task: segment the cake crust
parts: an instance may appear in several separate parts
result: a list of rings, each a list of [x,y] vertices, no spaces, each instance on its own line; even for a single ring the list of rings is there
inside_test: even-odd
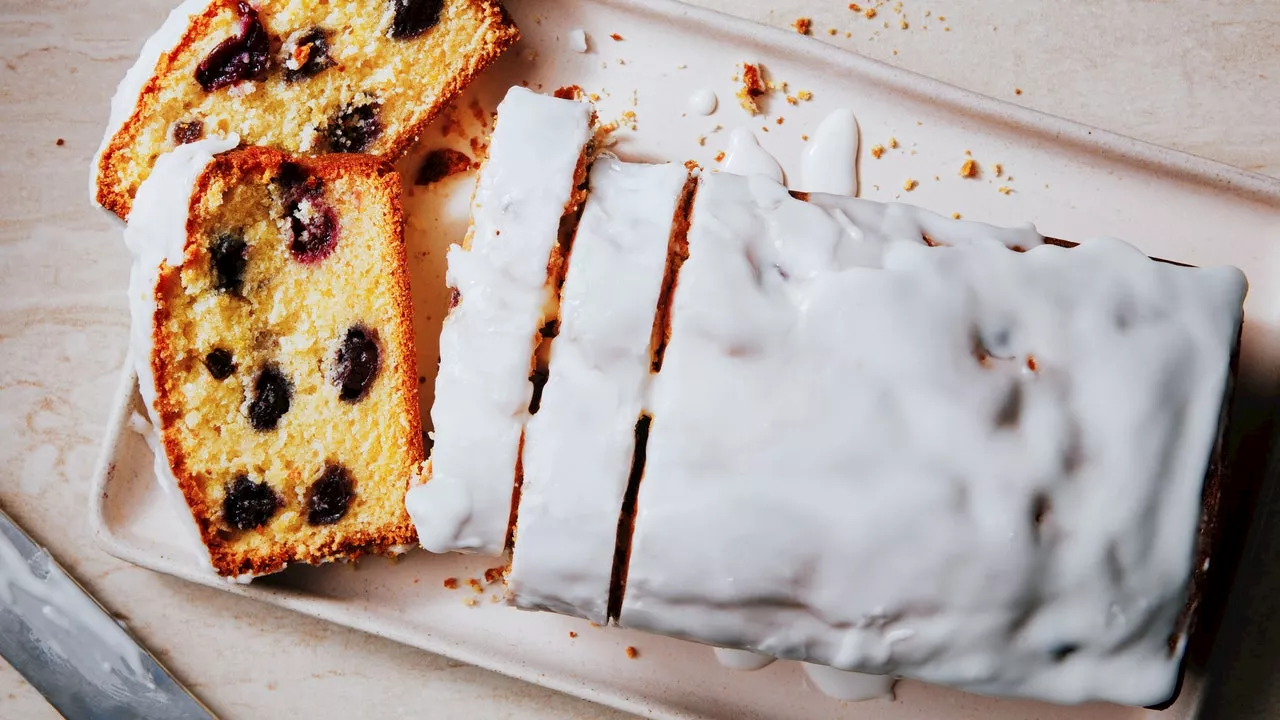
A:
[[[286,162],[299,162],[311,176],[327,183],[350,177],[362,178],[382,213],[375,223],[386,240],[379,265],[388,276],[396,332],[381,335],[402,366],[389,380],[395,383],[396,412],[401,413],[407,427],[404,440],[409,458],[403,469],[404,484],[395,494],[406,489],[411,468],[421,459],[423,452],[411,303],[404,242],[399,177],[389,165],[369,156],[333,155],[299,161],[271,148],[253,147],[217,156],[199,177],[191,196],[182,266],[162,266],[155,290],[155,310],[151,369],[158,385],[155,402],[160,438],[179,490],[190,508],[215,570],[225,577],[257,576],[277,572],[293,562],[318,564],[340,558],[354,559],[366,554],[398,553],[416,541],[413,525],[401,505],[390,520],[375,528],[347,528],[339,525],[309,543],[280,542],[248,546],[236,541],[220,519],[223,512],[210,497],[190,459],[191,450],[178,431],[185,409],[172,393],[174,370],[180,363],[180,352],[164,329],[175,318],[168,299],[181,290],[183,269],[201,258],[202,198],[215,191],[213,186],[240,178],[272,175]]]
[[[94,201],[123,219],[128,217],[138,187],[146,178],[157,156],[170,147],[139,149],[143,133],[158,121],[167,125],[180,119],[164,117],[165,104],[160,97],[163,87],[172,82],[194,83],[193,79],[181,75],[199,61],[198,50],[240,5],[240,0],[211,0],[204,9],[192,15],[178,42],[162,52],[155,66],[139,91],[132,110],[120,126],[108,130],[111,134],[94,160]],[[468,54],[458,71],[445,78],[433,102],[415,117],[409,117],[402,131],[384,137],[372,154],[382,161],[395,162],[409,150],[444,106],[519,38],[519,32],[509,14],[498,0],[451,0],[447,6],[473,15],[482,35],[475,40],[475,51]],[[134,178],[129,165],[137,160],[143,155],[147,171]],[[245,145],[257,144],[257,137],[241,137]],[[271,12],[270,3],[264,1],[263,16]],[[284,146],[285,150],[307,152],[305,148]]]

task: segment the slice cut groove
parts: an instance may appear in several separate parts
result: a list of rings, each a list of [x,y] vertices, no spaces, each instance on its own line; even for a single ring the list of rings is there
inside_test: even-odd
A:
[[[616,620],[620,614],[625,593],[639,487],[643,478],[647,455],[647,444],[653,417],[644,413],[638,420],[635,430],[635,450],[621,513],[619,519],[607,614],[611,622]]]

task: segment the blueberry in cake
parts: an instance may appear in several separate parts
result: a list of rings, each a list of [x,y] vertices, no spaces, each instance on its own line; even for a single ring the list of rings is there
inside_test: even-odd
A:
[[[189,0],[174,10],[165,24],[147,43],[113,99],[110,125],[93,169],[93,200],[125,219],[136,191],[161,153],[202,138],[237,135],[244,143],[303,153],[368,153],[392,161],[405,152],[440,109],[518,37],[517,30],[497,0],[348,0],[336,2],[285,2],[281,0]]]
[[[190,510],[217,573],[233,578],[276,572],[291,562],[317,563],[361,554],[401,551],[416,539],[403,503],[408,477],[423,455],[398,176],[389,166],[369,157],[344,155],[297,158],[261,146],[228,152],[234,141],[204,140],[165,154],[141,189],[125,237],[135,257],[131,294],[135,364],[170,475]]]

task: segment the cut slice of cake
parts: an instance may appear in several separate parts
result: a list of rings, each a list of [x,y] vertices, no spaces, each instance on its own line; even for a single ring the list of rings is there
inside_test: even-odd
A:
[[[642,417],[644,397],[659,339],[654,337],[655,319],[669,264],[669,254],[682,240],[689,171],[682,165],[641,165],[604,157],[594,162],[590,175],[590,193],[579,225],[561,297],[558,334],[552,347],[548,378],[538,412],[527,424],[522,459],[523,476],[508,587],[515,604],[526,609],[548,609],[606,624],[619,524],[638,437],[643,437],[647,420]]]
[[[1011,230],[952,220],[909,206],[816,195],[796,200],[771,179],[721,174],[703,175],[690,222],[688,252],[673,294],[669,343],[646,408],[653,417],[642,463],[619,625],[867,674],[893,674],[985,694],[1077,703],[1095,699],[1143,706],[1165,701],[1176,688],[1194,579],[1207,558],[1199,554],[1201,521],[1215,508],[1211,478],[1216,474],[1246,283],[1235,268],[1191,268],[1155,261],[1120,240],[1095,240],[1070,248],[1052,246],[1031,229]]]
[[[517,30],[497,0],[346,0],[331,2],[286,2],[282,0],[189,0],[178,7],[145,46],[116,93],[104,143],[94,162],[92,198],[124,219],[129,213],[134,195],[160,154],[197,139],[238,134],[245,143],[303,153],[366,153],[393,161],[406,151],[441,108],[518,37]]]
[[[593,139],[594,110],[590,104],[537,94],[521,87],[513,87],[499,106],[487,162],[481,171],[472,206],[472,225],[463,244],[449,249],[447,282],[454,291],[453,305],[443,325],[440,342],[440,364],[431,416],[434,429],[432,455],[405,499],[423,546],[434,552],[466,552],[498,556],[505,549],[519,475],[518,460],[535,389],[531,380],[535,352],[547,323],[555,318],[560,280],[583,198]]]
[[[317,563],[369,553],[402,552],[415,538],[403,501],[409,475],[423,458],[414,346],[398,178],[390,166],[368,157],[344,155],[298,158],[260,147],[217,154],[238,144],[235,139],[198,141],[161,157],[139,192],[125,236],[135,259],[130,287],[133,352],[141,389],[171,476],[189,507],[216,572],[231,578],[276,572],[292,562]]]

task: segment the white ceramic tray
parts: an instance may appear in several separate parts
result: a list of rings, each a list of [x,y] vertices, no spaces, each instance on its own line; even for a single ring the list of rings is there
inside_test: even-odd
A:
[[[443,278],[446,247],[463,236],[473,173],[458,176],[426,189],[411,186],[418,160],[427,149],[448,145],[470,152],[469,139],[484,137],[487,117],[509,85],[522,82],[547,92],[571,83],[599,96],[600,117],[606,121],[634,110],[637,128],[620,130],[616,153],[632,160],[696,160],[713,169],[733,127],[747,126],[796,178],[804,139],[830,110],[845,106],[855,111],[864,137],[860,165],[863,197],[885,200],[896,197],[943,212],[1003,224],[1035,219],[1044,233],[1075,240],[1106,233],[1126,238],[1153,255],[1195,264],[1235,264],[1251,279],[1241,371],[1248,392],[1271,395],[1273,387],[1253,380],[1279,363],[1280,247],[1280,182],[1004,104],[886,66],[796,35],[664,0],[509,0],[525,39],[457,101],[453,132],[442,138],[440,120],[428,131],[417,154],[404,162],[410,251],[425,412],[431,404],[439,327],[448,302]],[[138,402],[132,375],[125,374],[95,484],[91,516],[97,538],[108,552],[145,567],[276,604],[605,704],[653,717],[672,718],[1137,718],[1149,711],[1103,706],[1057,708],[1028,702],[996,701],[912,682],[899,682],[896,700],[841,704],[809,688],[799,665],[781,662],[752,674],[720,668],[707,648],[543,614],[523,613],[492,602],[495,586],[478,595],[465,585],[497,561],[415,553],[398,562],[370,558],[357,566],[301,567],[247,586],[226,585],[201,568],[153,474],[148,446],[126,426]],[[790,105],[778,91],[764,99],[765,116],[750,117],[737,106],[734,77],[741,61],[763,62],[771,80],[788,83],[788,95],[811,91],[813,100]],[[1192,667],[1177,704],[1159,717],[1193,718],[1203,687],[1201,668]],[[687,112],[688,97],[701,87],[715,90],[721,106],[711,118]],[[568,33],[582,27],[591,38],[588,54],[571,52]],[[958,177],[968,149],[984,170],[978,180]],[[899,146],[872,160],[868,149],[893,137]],[[458,591],[442,587],[449,577],[462,579]],[[911,193],[902,189],[908,177],[920,183]],[[627,659],[625,647],[638,647],[639,658]]]

